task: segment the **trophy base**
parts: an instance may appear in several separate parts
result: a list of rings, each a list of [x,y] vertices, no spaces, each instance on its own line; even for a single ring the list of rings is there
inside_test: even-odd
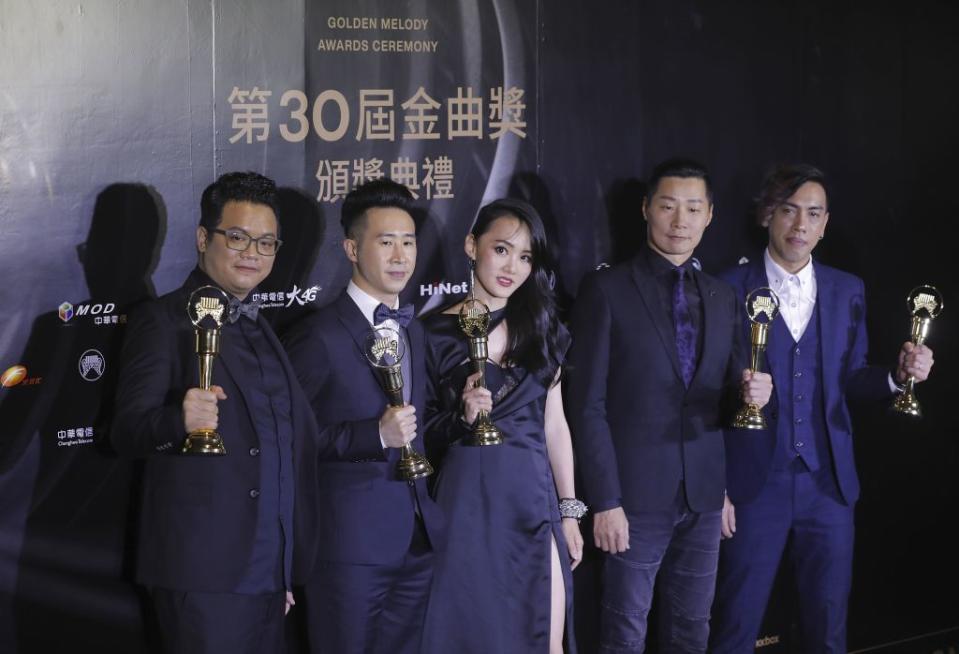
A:
[[[467,444],[471,446],[481,446],[500,445],[503,441],[502,434],[496,426],[491,424],[477,425],[472,432],[472,437],[468,440]]]
[[[754,407],[748,406],[739,412],[734,419],[732,425],[734,428],[751,430],[765,430],[767,426],[766,422],[760,410]]]
[[[409,454],[405,453],[397,463],[397,474],[404,480],[411,481],[429,476],[435,472],[428,460],[417,452],[413,451]]]
[[[891,408],[897,413],[916,418],[922,418],[922,410],[915,396],[903,393],[897,396]]]
[[[226,455],[226,450],[222,438],[215,430],[197,430],[189,433],[181,449],[181,454],[190,455],[217,456]]]

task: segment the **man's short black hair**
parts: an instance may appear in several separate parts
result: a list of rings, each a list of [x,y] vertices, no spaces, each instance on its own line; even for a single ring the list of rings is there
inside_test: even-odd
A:
[[[812,165],[799,163],[801,164],[781,164],[774,167],[768,172],[763,182],[756,202],[757,220],[760,225],[764,226],[775,210],[785,202],[804,184],[808,182],[815,182],[824,188],[828,202],[828,192],[825,175],[821,170]]]
[[[706,166],[695,160],[683,158],[674,158],[663,161],[654,167],[647,181],[646,202],[650,201],[657,191],[660,181],[665,177],[690,178],[703,179],[708,202],[712,203],[713,198],[712,183]]]
[[[221,223],[223,207],[230,201],[247,202],[269,206],[277,218],[277,229],[279,233],[279,215],[276,184],[273,180],[254,172],[231,172],[222,175],[204,190],[201,199],[201,215],[199,225],[207,230],[207,239],[212,236],[212,231]]]
[[[412,215],[413,201],[413,195],[407,187],[388,178],[382,178],[369,181],[353,189],[345,198],[341,210],[341,224],[346,238],[354,239],[362,226],[366,211],[372,208],[398,208]]]

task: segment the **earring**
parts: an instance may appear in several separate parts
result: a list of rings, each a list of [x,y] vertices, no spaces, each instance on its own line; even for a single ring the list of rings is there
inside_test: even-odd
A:
[[[472,298],[474,297],[475,269],[476,262],[474,258],[468,257],[469,281],[469,297]]]

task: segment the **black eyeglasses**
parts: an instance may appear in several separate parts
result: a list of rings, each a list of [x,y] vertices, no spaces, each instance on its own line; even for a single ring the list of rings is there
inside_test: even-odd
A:
[[[267,235],[255,238],[244,231],[240,229],[230,229],[226,230],[218,229],[213,229],[209,231],[224,235],[227,247],[237,251],[246,251],[252,242],[256,242],[256,250],[260,255],[267,256],[274,256],[277,252],[282,244],[282,240],[278,239],[271,235]]]

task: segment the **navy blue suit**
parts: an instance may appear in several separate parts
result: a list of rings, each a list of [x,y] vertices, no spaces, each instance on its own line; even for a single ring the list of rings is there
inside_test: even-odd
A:
[[[672,600],[663,612],[673,634],[664,636],[669,642],[686,638],[705,648],[708,610],[712,595],[719,536],[719,518],[725,484],[723,425],[729,411],[728,398],[743,369],[741,353],[734,349],[737,314],[736,301],[727,285],[699,271],[691,272],[701,301],[702,344],[695,373],[687,389],[682,378],[671,314],[657,285],[666,260],[646,247],[634,260],[591,274],[583,280],[574,309],[572,325],[573,343],[569,360],[568,412],[587,501],[595,512],[622,506],[630,523],[630,551],[607,557],[604,584],[601,644],[605,651],[644,651],[645,623],[656,575],[662,563],[665,585],[684,584],[673,573],[682,568],[700,570],[697,581],[690,581],[688,597],[670,592]],[[642,579],[630,572],[642,570]]]
[[[410,484],[394,474],[399,449],[383,449],[379,435],[379,420],[387,407],[388,399],[362,350],[371,325],[345,291],[331,304],[297,322],[283,340],[319,424],[316,522],[318,531],[315,572],[306,587],[312,652],[418,652],[431,574],[431,551],[441,545],[443,516],[427,494],[425,479]],[[416,408],[418,421],[422,420],[425,395],[425,341],[421,325],[414,319],[406,329],[411,367],[411,402]],[[422,453],[422,427],[412,445]]]
[[[814,314],[798,342],[785,327],[780,314],[773,323],[764,365],[773,378],[775,391],[765,411],[768,427],[764,432],[729,429],[726,436],[728,494],[735,507],[737,530],[733,538],[723,542],[712,627],[711,652],[752,652],[780,560],[788,551],[799,592],[804,652],[845,652],[845,614],[851,580],[854,504],[860,492],[854,460],[852,426],[846,399],[879,399],[890,396],[888,369],[867,365],[864,286],[859,277],[813,262],[817,290]],[[754,261],[727,271],[721,276],[733,285],[740,299],[753,289],[769,285],[762,255]],[[747,347],[750,322],[742,311],[738,336]]]
[[[186,597],[187,593],[244,596],[252,586],[263,589],[282,629],[284,578],[281,556],[263,578],[251,579],[251,561],[256,560],[262,511],[278,509],[259,500],[262,485],[260,448],[264,446],[251,414],[259,388],[240,373],[243,342],[228,332],[241,326],[224,326],[221,352],[214,365],[213,383],[223,387],[228,399],[219,402],[218,432],[223,435],[227,456],[180,456],[179,451],[186,435],[181,404],[187,389],[198,386],[197,358],[194,346],[194,328],[185,310],[191,290],[202,283],[211,283],[200,272],[194,272],[183,287],[137,309],[127,327],[111,440],[120,454],[146,458],[137,562],[137,580],[150,588],[179,593],[178,602],[184,606],[203,601],[197,596]],[[270,356],[275,356],[290,398],[283,428],[292,428],[293,457],[299,478],[313,477],[315,421],[282,348],[264,318],[256,319]],[[198,623],[184,627],[194,635],[163,634],[176,651],[214,651],[223,647],[240,647],[225,636],[250,629],[251,651],[272,651],[272,647],[259,640],[263,624],[238,624],[239,615],[227,616],[213,606],[187,608]],[[297,493],[293,576],[304,578],[312,561],[313,545],[302,539],[310,534],[302,522],[312,516],[312,495]],[[195,646],[171,639],[193,635],[207,644]],[[169,606],[158,604],[162,628]],[[271,536],[280,539],[279,513]]]

